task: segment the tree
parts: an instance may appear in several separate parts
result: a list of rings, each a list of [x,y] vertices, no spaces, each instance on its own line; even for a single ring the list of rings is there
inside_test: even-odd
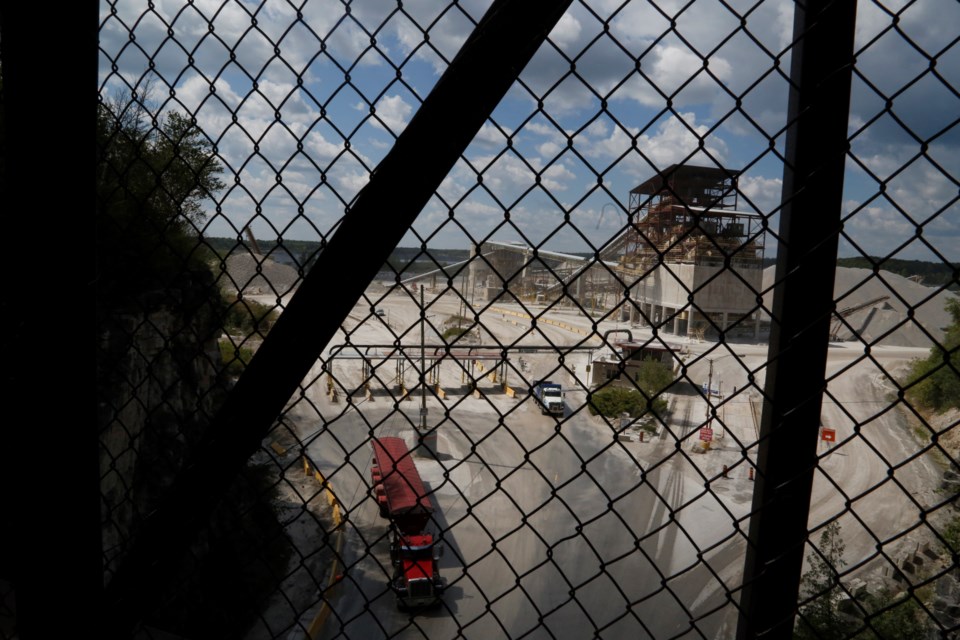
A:
[[[952,318],[951,324],[946,328],[944,337],[940,345],[932,347],[928,356],[913,363],[905,385],[911,398],[924,407],[938,411],[943,411],[953,407],[960,408],[960,331],[960,299],[952,298],[946,303],[946,310]]]
[[[635,381],[640,390],[646,395],[652,398],[660,394],[674,383],[676,379],[674,374],[670,367],[660,361],[650,358],[646,358],[640,362],[635,374]]]
[[[801,578],[801,600],[807,601],[800,609],[794,637],[801,640],[812,639],[828,640],[848,637],[852,626],[837,609],[838,600],[842,593],[838,571],[846,565],[843,556],[845,545],[842,539],[839,523],[833,521],[826,526],[821,533],[817,550],[810,554],[809,568]]]
[[[885,591],[877,596],[868,598],[868,608],[872,613],[865,623],[869,626],[855,636],[853,640],[926,640],[932,636],[933,624],[914,596],[896,595]]]
[[[638,417],[645,414],[648,409],[648,402],[637,390],[618,387],[609,387],[593,392],[589,397],[589,409],[592,415],[599,414],[608,417],[618,417],[625,412],[632,417]]]
[[[672,370],[660,361],[652,359],[645,359],[639,363],[634,374],[633,384],[630,388],[616,387],[608,387],[592,393],[589,398],[589,409],[593,415],[599,414],[609,417],[616,417],[626,412],[632,417],[639,417],[651,412],[658,416],[663,416],[667,410],[668,403],[662,396],[663,392],[676,381]]]
[[[836,640],[849,638],[857,640],[925,640],[933,627],[914,595],[893,594],[886,590],[876,595],[867,594],[859,604],[861,613],[856,617],[842,613],[839,608],[844,592],[840,583],[840,571],[846,564],[843,558],[845,548],[839,524],[835,521],[827,525],[821,533],[817,550],[810,555],[809,568],[801,578],[801,603],[794,638],[798,640]]]
[[[142,98],[134,96],[102,102],[98,110],[97,215],[98,288],[102,301],[108,305],[140,292],[167,287],[172,281],[200,265],[197,236],[205,217],[203,204],[226,185],[218,178],[223,169],[209,141],[191,117],[171,111],[163,115],[150,115]]]

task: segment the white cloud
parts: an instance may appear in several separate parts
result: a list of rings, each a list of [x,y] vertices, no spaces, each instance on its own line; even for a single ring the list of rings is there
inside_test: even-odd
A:
[[[679,162],[712,165],[718,162],[723,162],[727,154],[727,144],[715,135],[708,136],[709,126],[698,124],[695,113],[689,112],[679,114],[680,118],[671,116],[659,124],[654,134],[641,134],[637,140],[637,150],[661,168]],[[618,157],[631,149],[632,141],[622,128],[615,128],[609,137],[593,142],[584,153],[587,157],[606,158]],[[636,155],[631,161],[645,172],[649,172],[649,166]],[[701,137],[704,146],[701,150]]]
[[[738,206],[743,209],[755,208],[760,213],[769,214],[778,208],[782,197],[782,178],[768,178],[761,176],[742,175],[738,180],[739,191],[750,202],[742,202]]]
[[[587,127],[585,131],[589,136],[600,137],[607,135],[610,129],[606,121],[604,120],[596,120]]]
[[[512,133],[510,129],[503,127],[499,128],[487,120],[481,127],[473,141],[474,143],[478,143],[483,146],[492,147],[499,149],[506,144],[507,138]]]
[[[580,21],[568,11],[563,15],[549,35],[549,39],[562,49],[567,49],[577,42],[580,36],[582,29]]]
[[[413,112],[413,107],[399,95],[385,95],[375,105],[375,116],[368,121],[374,126],[382,130],[386,130],[395,136],[399,136],[406,127]],[[358,111],[366,111],[370,108],[366,103],[361,102],[354,105]]]
[[[544,142],[536,148],[541,158],[550,159],[557,155],[563,147],[555,142]]]
[[[355,171],[339,172],[334,180],[338,191],[343,198],[348,201],[352,200],[356,195],[369,181],[370,175],[366,171],[360,170],[353,170]]]
[[[731,66],[725,59],[716,55],[710,57],[708,63],[684,46],[666,46],[655,49],[653,53],[654,57],[652,77],[662,92],[671,95],[676,92],[680,86],[695,76],[698,76],[684,91],[690,90],[690,85],[700,89],[707,88],[712,93],[716,88],[716,82],[704,73],[700,73],[708,64],[711,72],[721,80],[729,78],[731,74]]]
[[[430,0],[408,0],[404,2],[404,15],[397,15],[389,24],[387,28],[399,40],[399,47],[403,54],[407,55],[417,49],[416,55],[432,65],[436,74],[442,73],[446,68],[447,64],[444,59],[452,61],[473,29],[473,22],[461,13],[462,7],[456,6],[439,15],[446,5]],[[428,27],[429,46],[423,46],[425,41],[424,29]],[[412,17],[412,22],[407,16]]]
[[[529,122],[524,125],[523,130],[525,132],[531,132],[546,136],[553,136],[557,135],[558,131],[555,125],[538,122]]]
[[[352,91],[377,100],[376,114],[395,135],[405,128],[416,107],[410,95],[425,96],[472,29],[491,0],[464,0],[451,6],[427,0],[404,0],[403,10],[379,0],[353,0],[348,18],[339,0],[313,0],[301,7],[301,22],[295,25],[297,8],[283,1],[240,2],[155,0],[152,11],[145,0],[117,4],[117,19],[102,5],[100,77],[106,93],[125,83],[140,85],[152,60],[157,76],[178,82],[174,101],[167,97],[168,84],[157,83],[159,110],[190,110],[231,167],[246,165],[242,183],[256,198],[276,187],[274,171],[261,161],[249,161],[254,149],[276,168],[288,163],[282,182],[298,196],[316,187],[317,172],[296,154],[297,139],[346,201],[367,182],[369,168],[390,144],[380,132],[353,136],[349,154],[334,127],[350,132],[369,109]],[[792,38],[793,1],[785,0],[687,5],[685,0],[634,1],[587,0],[588,7],[576,2],[549,35],[554,45],[544,46],[522,75],[534,93],[516,85],[495,116],[503,131],[487,121],[466,154],[483,173],[484,185],[509,204],[534,183],[536,172],[563,151],[575,131],[575,150],[604,176],[604,189],[591,196],[594,216],[602,202],[622,194],[660,167],[679,162],[749,166],[769,149],[766,136],[781,131],[785,120],[787,81],[776,72],[757,82],[778,55],[782,72],[789,68],[789,54],[781,55]],[[955,85],[958,58],[945,48],[955,39],[960,3],[900,3],[896,32],[884,7],[862,1],[858,6],[857,39],[859,73],[882,91],[895,94],[893,113],[929,143],[923,155],[918,142],[888,116],[873,121],[886,105],[862,79],[855,82],[850,124],[855,129],[871,122],[854,140],[851,151],[877,178],[848,162],[845,198],[870,204],[849,221],[848,231],[881,249],[913,234],[914,224],[895,211],[898,206],[925,225],[925,239],[958,246],[958,207],[951,204],[960,167],[955,121],[957,101],[949,87],[929,74],[929,60],[913,49],[908,39],[937,59],[937,72]],[[559,194],[592,188],[597,176],[566,153],[540,177],[543,186]],[[763,212],[776,208],[782,186],[772,159],[739,180],[743,194]],[[477,184],[476,173],[460,161],[439,191],[455,200]],[[490,207],[484,223],[495,224],[502,211],[479,188],[457,207]],[[399,65],[412,93],[407,94],[380,53]],[[549,211],[526,198],[521,202],[531,220]],[[734,104],[727,90],[742,98],[743,116],[727,117]],[[665,112],[665,98],[694,77],[672,100],[673,113]],[[337,65],[351,70],[351,85],[338,93],[345,77]],[[514,151],[492,161],[505,147],[509,136]],[[377,54],[365,54],[375,31]],[[130,46],[128,25],[135,25],[136,46]],[[658,91],[637,73],[637,62],[656,87]],[[536,100],[544,100],[544,114],[537,114]],[[706,136],[710,126],[723,120],[721,127]],[[714,80],[703,70],[705,55]],[[735,11],[747,14],[743,28]],[[177,42],[167,40],[167,22]],[[880,198],[878,179],[886,182]],[[635,150],[630,135],[639,135]],[[576,76],[569,74],[575,57]],[[284,61],[274,58],[277,46]]]
[[[528,158],[526,163],[515,154],[505,154],[498,157],[489,156],[469,158],[474,168],[482,173],[483,192],[487,190],[503,203],[511,204],[525,192],[537,184],[537,174],[540,173],[539,183],[543,188],[553,193],[565,192],[579,177],[561,162],[554,163],[545,169],[539,158]],[[455,202],[461,199],[464,193],[478,183],[477,172],[461,160],[444,180],[437,192],[446,202]]]
[[[890,248],[901,242],[905,238],[912,236],[915,230],[915,226],[901,214],[888,207],[868,205],[864,206],[854,201],[847,201],[844,206],[848,213],[854,212],[846,222],[844,226],[845,232],[860,244],[866,244],[870,246],[881,246]]]
[[[320,133],[316,131],[312,131],[304,138],[304,146],[309,155],[322,166],[334,158],[339,153],[343,150],[343,145],[330,142]]]
[[[730,62],[717,54],[711,56],[707,67],[701,58],[685,46],[658,46],[651,51],[649,60],[644,62],[648,80],[634,74],[615,94],[618,98],[629,98],[644,105],[660,107],[664,102],[664,95],[670,96],[674,103],[679,105],[710,104],[724,97],[718,81],[723,84],[733,76],[733,68]],[[713,77],[705,71],[708,67]]]

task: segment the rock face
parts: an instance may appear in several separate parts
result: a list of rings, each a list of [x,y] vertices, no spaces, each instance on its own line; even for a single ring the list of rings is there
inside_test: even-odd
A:
[[[130,544],[140,519],[150,512],[183,465],[192,446],[202,434],[225,394],[225,383],[220,375],[220,358],[217,341],[222,329],[219,298],[208,271],[186,274],[174,288],[141,296],[121,309],[112,310],[102,316],[99,335],[98,376],[102,530],[105,559],[105,583],[109,581],[116,564]]]

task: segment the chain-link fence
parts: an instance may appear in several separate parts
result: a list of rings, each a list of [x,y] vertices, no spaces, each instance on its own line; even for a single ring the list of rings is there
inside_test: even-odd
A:
[[[148,637],[711,638],[956,638],[960,616],[957,410],[960,406],[958,270],[958,5],[920,2],[495,2],[282,2],[100,3],[97,199],[101,347],[98,384],[104,580],[111,631]]]

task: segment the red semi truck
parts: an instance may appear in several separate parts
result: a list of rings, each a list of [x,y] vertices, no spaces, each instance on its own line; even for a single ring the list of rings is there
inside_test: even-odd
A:
[[[442,543],[436,542],[428,527],[434,509],[405,441],[397,436],[372,439],[373,461],[371,477],[381,516],[389,520],[392,533],[390,551],[393,573],[389,584],[395,595],[398,609],[403,610],[423,608],[438,604],[444,589],[444,582],[440,576],[437,562],[442,553]]]

